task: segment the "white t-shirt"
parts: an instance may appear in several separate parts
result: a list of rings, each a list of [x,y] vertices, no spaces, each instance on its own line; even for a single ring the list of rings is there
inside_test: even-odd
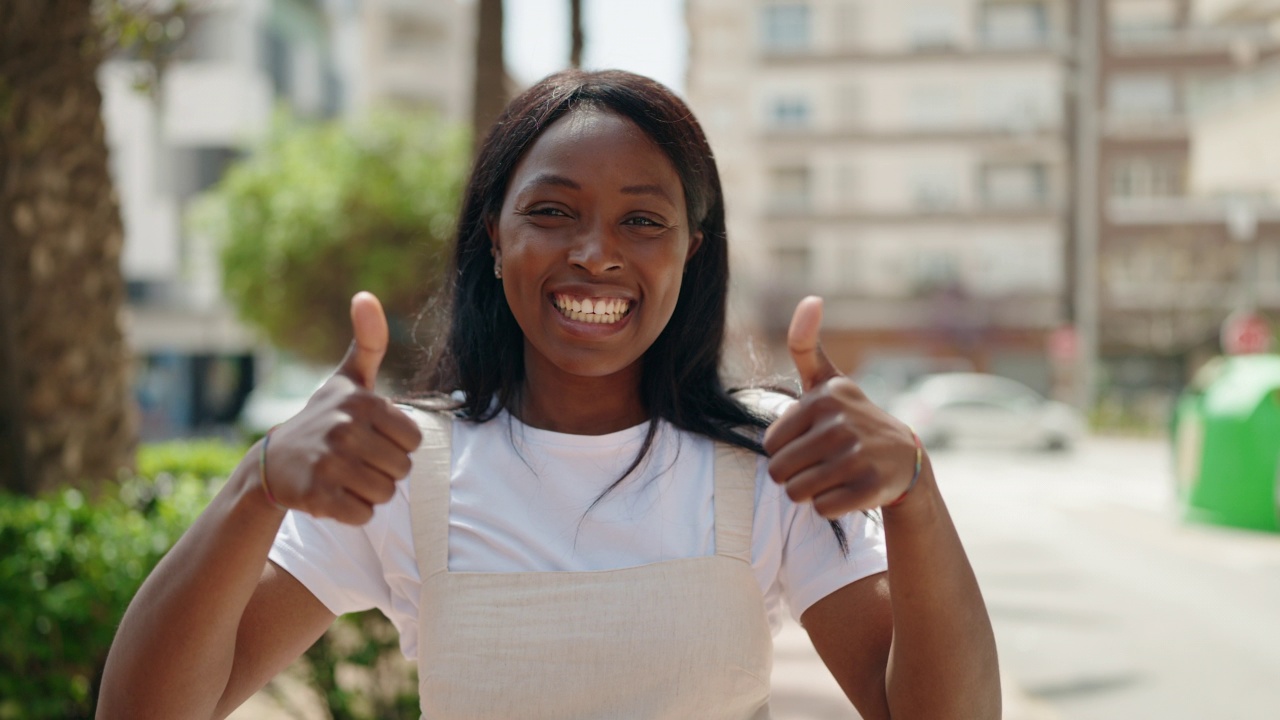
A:
[[[647,424],[600,436],[569,435],[528,427],[505,412],[487,423],[453,422],[450,517],[449,521],[449,569],[466,572],[598,571],[715,554],[713,491],[714,442],[662,423],[649,452],[639,469],[590,507],[635,459],[647,431]],[[401,481],[393,500],[377,507],[369,523],[357,527],[289,511],[268,557],[296,578],[335,615],[378,607],[398,629],[403,653],[416,659],[420,580],[410,523],[409,482]],[[796,505],[768,475],[764,458],[757,465],[751,565],[765,599],[770,624],[777,632],[783,602],[797,619],[811,605],[836,589],[888,568],[882,527],[859,512],[843,518],[850,552],[843,554],[831,526],[807,505]]]

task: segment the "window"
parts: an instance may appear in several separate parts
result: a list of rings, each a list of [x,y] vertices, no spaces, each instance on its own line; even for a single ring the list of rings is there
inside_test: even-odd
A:
[[[779,129],[807,128],[810,124],[810,104],[808,98],[801,96],[783,96],[774,98],[768,108],[767,124],[772,128]]]
[[[800,166],[774,168],[771,172],[770,179],[771,203],[775,210],[784,211],[795,211],[808,209],[811,199],[811,174],[808,167]]]
[[[958,112],[961,100],[958,93],[953,87],[936,85],[915,87],[908,98],[908,112],[907,125],[918,130],[930,130],[943,129],[955,126],[958,121]]]
[[[988,208],[1001,209],[1038,208],[1047,204],[1047,171],[1044,165],[1036,163],[1026,164],[995,164],[984,167],[982,171],[982,188],[984,203]]]
[[[1118,198],[1134,198],[1175,197],[1184,194],[1184,163],[1174,158],[1159,158],[1137,157],[1116,160],[1111,169],[1111,196]]]
[[[953,175],[943,169],[930,168],[918,170],[911,179],[911,202],[915,209],[928,212],[940,212],[954,209],[958,203],[958,185]]]
[[[1109,84],[1107,99],[1108,109],[1118,117],[1131,118],[1166,118],[1177,114],[1175,85],[1172,77],[1166,74],[1138,73],[1115,76]]]
[[[847,49],[853,49],[861,46],[862,42],[861,32],[862,28],[862,9],[860,0],[846,0],[837,7],[837,21],[841,46]]]
[[[775,52],[794,52],[809,49],[811,41],[810,31],[810,8],[806,3],[768,3],[761,8],[761,45],[765,50]]]
[[[954,48],[956,44],[957,17],[952,7],[939,4],[919,4],[909,9],[908,22],[908,40],[911,47],[918,50],[944,50]]]
[[[1257,257],[1258,264],[1257,273],[1259,284],[1280,288],[1280,244],[1258,242]]]
[[[960,259],[954,251],[938,248],[926,248],[916,253],[911,260],[910,276],[917,291],[927,291],[932,289],[956,286],[960,280]]]
[[[983,6],[981,13],[981,33],[984,44],[989,47],[1016,49],[1042,46],[1048,42],[1048,21],[1045,6],[1038,2],[1008,3],[1002,2]]]
[[[858,205],[859,193],[858,171],[856,166],[847,163],[837,166],[835,175],[837,195],[840,206],[844,209],[850,209]]]
[[[1032,78],[995,78],[985,83],[981,92],[983,113],[988,127],[1004,131],[1017,132],[1030,131],[1050,125],[1053,121],[1053,100],[1045,83]]]
[[[862,124],[863,108],[863,97],[861,87],[856,85],[842,85],[837,88],[837,102],[840,124],[847,128],[856,128]]]
[[[1114,0],[1107,4],[1112,39],[1121,44],[1137,44],[1154,42],[1169,39],[1177,23],[1177,7],[1174,0]]]

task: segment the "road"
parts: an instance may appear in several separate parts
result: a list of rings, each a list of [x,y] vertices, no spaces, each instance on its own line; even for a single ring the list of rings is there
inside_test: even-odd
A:
[[[941,486],[980,580],[997,635],[1006,697],[1006,720],[1271,719],[1280,717],[1280,536],[1180,523],[1173,500],[1169,450],[1164,442],[1141,440],[1092,439],[1073,453],[1054,454],[969,450],[934,453],[934,463]],[[799,627],[789,623],[775,641],[774,716],[778,720],[828,720],[856,718]],[[280,718],[261,697],[233,716],[239,720]]]
[[[1004,672],[1027,695],[1048,711],[1046,718],[1101,720],[1143,718],[1274,719],[1280,713],[1280,536],[1181,523],[1172,492],[1169,448],[1165,442],[1094,440],[1070,456],[964,451],[935,457],[935,467],[984,591],[995,628]]]

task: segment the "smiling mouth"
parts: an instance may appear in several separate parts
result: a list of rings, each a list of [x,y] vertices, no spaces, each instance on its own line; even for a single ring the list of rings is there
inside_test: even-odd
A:
[[[575,321],[596,324],[610,324],[618,322],[630,312],[632,304],[630,300],[619,298],[597,298],[579,297],[556,293],[554,297],[554,304],[563,316]]]

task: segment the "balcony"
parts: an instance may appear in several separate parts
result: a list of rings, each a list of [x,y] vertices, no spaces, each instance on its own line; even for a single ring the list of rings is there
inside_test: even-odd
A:
[[[1280,49],[1280,35],[1269,27],[1256,25],[1229,27],[1152,27],[1112,28],[1109,51],[1117,56],[1158,54],[1176,56],[1192,55],[1243,54]]]
[[[955,41],[914,43],[892,48],[869,48],[858,45],[798,45],[782,47],[761,46],[758,50],[758,58],[768,65],[807,66],[818,64],[857,63],[878,64],[955,62],[1005,60],[1023,61],[1037,58],[1055,61],[1068,55],[1071,46],[1066,36],[1048,35],[1038,38],[1026,38],[1016,42],[1006,38],[1000,39],[984,38],[976,42],[962,43]]]
[[[882,298],[847,293],[829,292],[824,294],[826,323],[833,329],[863,331],[886,330],[920,330],[944,333],[973,333],[988,330],[1049,330],[1061,324],[1062,298],[1056,294],[1019,294],[1002,298],[966,297],[959,301],[934,297]],[[797,287],[774,286],[765,290],[761,298],[763,325],[779,332],[788,326],[796,302],[813,288],[806,285]]]

